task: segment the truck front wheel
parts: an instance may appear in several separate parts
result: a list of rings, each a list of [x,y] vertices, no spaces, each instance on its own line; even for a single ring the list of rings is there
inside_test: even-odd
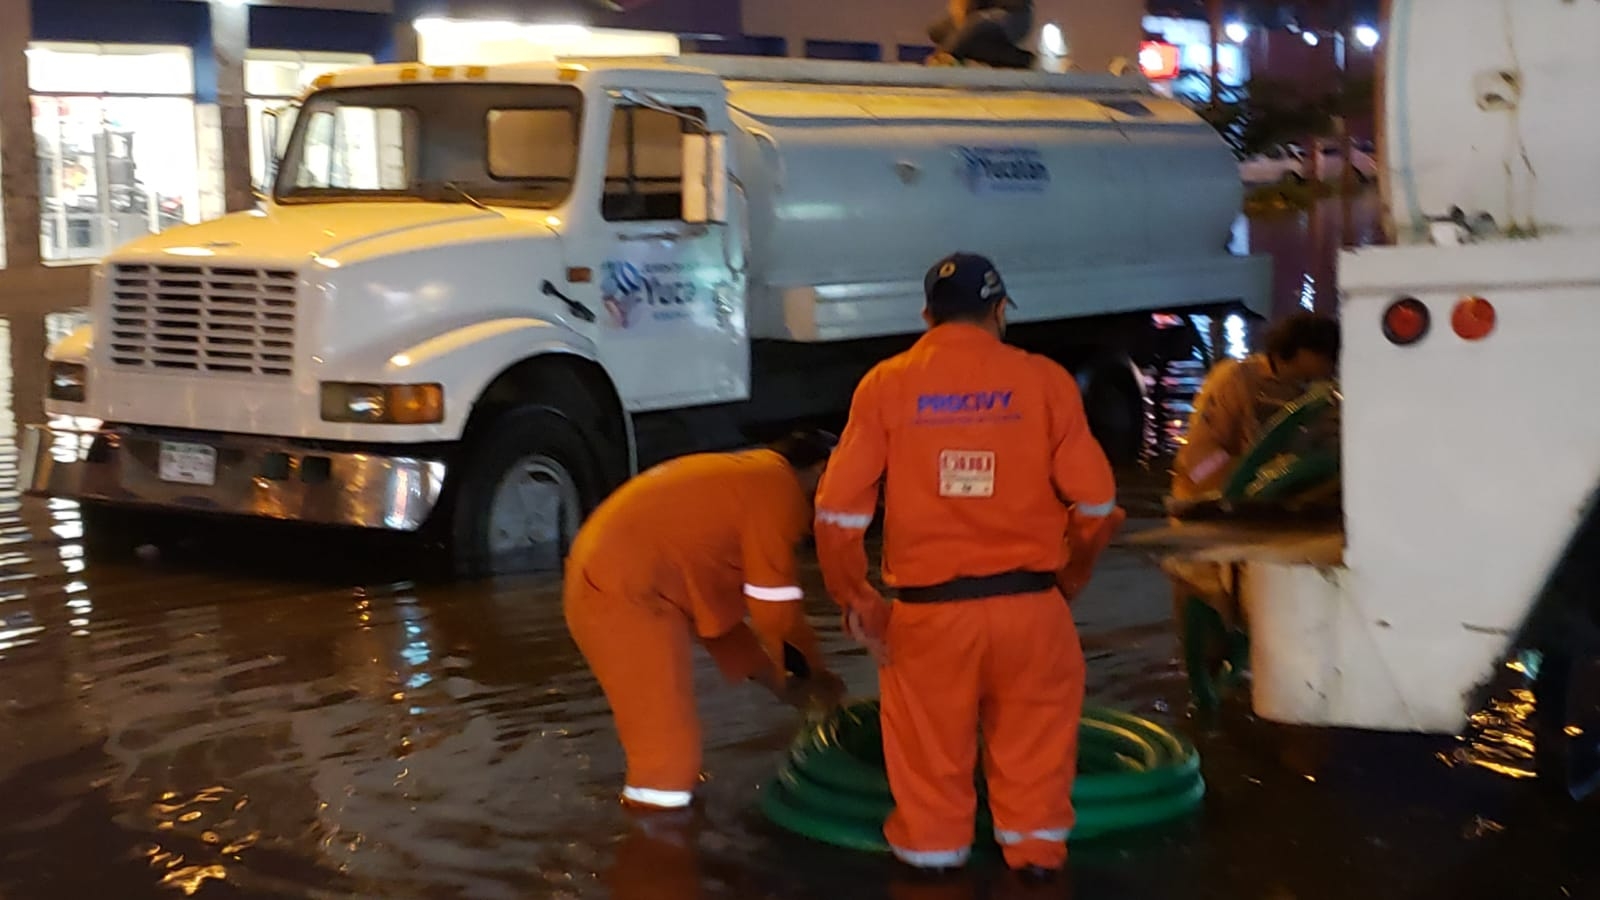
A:
[[[473,577],[531,571],[558,570],[583,520],[605,494],[604,477],[598,465],[590,438],[569,416],[546,406],[527,406],[503,413],[478,435],[457,466],[460,479],[453,497],[450,520],[453,567],[458,575]]]
[[[151,510],[129,508],[86,501],[79,504],[82,529],[82,544],[85,557],[93,562],[122,562],[133,557],[138,548],[147,545],[161,545],[179,538],[181,521],[172,516]]]

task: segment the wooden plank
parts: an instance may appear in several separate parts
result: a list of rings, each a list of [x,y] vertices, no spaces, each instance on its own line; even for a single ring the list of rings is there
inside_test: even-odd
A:
[[[1311,526],[1237,522],[1197,522],[1165,526],[1128,534],[1120,542],[1123,546],[1148,556],[1187,562],[1233,563],[1266,562],[1293,565],[1337,566],[1343,563],[1344,533],[1336,524]]]

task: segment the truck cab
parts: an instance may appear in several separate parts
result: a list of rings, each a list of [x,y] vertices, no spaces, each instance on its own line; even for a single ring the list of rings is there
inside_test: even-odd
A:
[[[1120,337],[1163,310],[1264,312],[1267,261],[1226,252],[1242,190],[1225,144],[1202,121],[1137,78],[686,57],[444,67],[404,64],[343,71],[320,79],[297,112],[271,195],[258,209],[145,238],[116,252],[96,270],[88,327],[51,349],[50,414],[100,422],[95,428],[28,428],[23,479],[33,493],[82,501],[88,528],[114,513],[213,514],[438,535],[470,574],[554,566],[586,513],[627,476],[667,455],[747,444],[758,431],[843,414],[859,374],[916,338],[924,268],[956,246],[992,253],[1024,306],[1017,334],[1074,365],[1103,429],[1143,419],[1143,386]]]

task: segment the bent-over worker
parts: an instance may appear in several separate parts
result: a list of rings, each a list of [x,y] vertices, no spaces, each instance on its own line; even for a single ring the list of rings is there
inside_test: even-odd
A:
[[[807,433],[792,435],[762,450],[689,456],[664,463],[634,478],[601,504],[579,532],[566,565],[564,608],[569,630],[600,683],[613,712],[628,764],[623,800],[636,808],[680,808],[690,805],[700,777],[701,737],[693,689],[691,654],[696,640],[706,647],[729,683],[755,680],[785,700],[799,700],[785,671],[785,647],[797,650],[809,672],[807,691],[836,692],[843,684],[824,666],[818,639],[805,617],[794,551],[810,527],[815,489],[833,444],[827,434]]]
[[[1175,456],[1170,495],[1175,502],[1196,501],[1217,493],[1231,478],[1240,462],[1262,436],[1263,427],[1288,404],[1303,396],[1313,383],[1331,378],[1337,367],[1341,337],[1336,319],[1303,311],[1276,323],[1266,337],[1264,350],[1240,361],[1226,360],[1215,365],[1201,389],[1188,425],[1186,443]],[[1174,582],[1174,616],[1187,651],[1203,650],[1213,667],[1228,653],[1223,641],[1213,641],[1204,648],[1189,647],[1192,636],[1187,625],[1189,600],[1198,600],[1211,607],[1220,626],[1227,631],[1241,627],[1241,612],[1234,596],[1235,585],[1232,566],[1168,558],[1161,566]],[[1215,704],[1216,697],[1201,697],[1202,703]]]
[[[1340,330],[1335,319],[1311,313],[1298,313],[1273,326],[1266,338],[1264,350],[1241,361],[1225,360],[1213,367],[1196,399],[1184,445],[1176,455],[1171,493],[1176,500],[1191,500],[1221,488],[1232,474],[1238,462],[1261,436],[1261,428],[1287,404],[1301,397],[1313,382],[1333,377],[1340,349]]]
[[[996,833],[1011,869],[1047,876],[1064,866],[1074,814],[1071,797],[1086,668],[1072,616],[1057,583],[1080,584],[1116,508],[1112,468],[1088,427],[1077,385],[1059,364],[1002,343],[1010,297],[994,265],[982,256],[958,253],[935,265],[925,280],[927,332],[912,349],[875,367],[858,386],[848,422],[819,491],[816,531],[819,555],[828,589],[846,611],[847,627],[880,654],[881,709],[888,776],[896,805],[884,832],[899,859],[919,868],[954,868],[966,863],[973,837],[979,730]],[[887,485],[883,579],[899,596],[891,605],[869,582],[863,536],[873,519],[881,485]],[[1068,549],[1086,548],[1068,563]]]

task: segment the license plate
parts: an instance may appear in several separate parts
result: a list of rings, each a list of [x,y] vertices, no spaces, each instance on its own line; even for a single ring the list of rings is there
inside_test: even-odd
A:
[[[163,442],[160,447],[159,462],[159,477],[165,482],[210,486],[215,484],[217,461],[217,451],[209,446],[198,444]]]

